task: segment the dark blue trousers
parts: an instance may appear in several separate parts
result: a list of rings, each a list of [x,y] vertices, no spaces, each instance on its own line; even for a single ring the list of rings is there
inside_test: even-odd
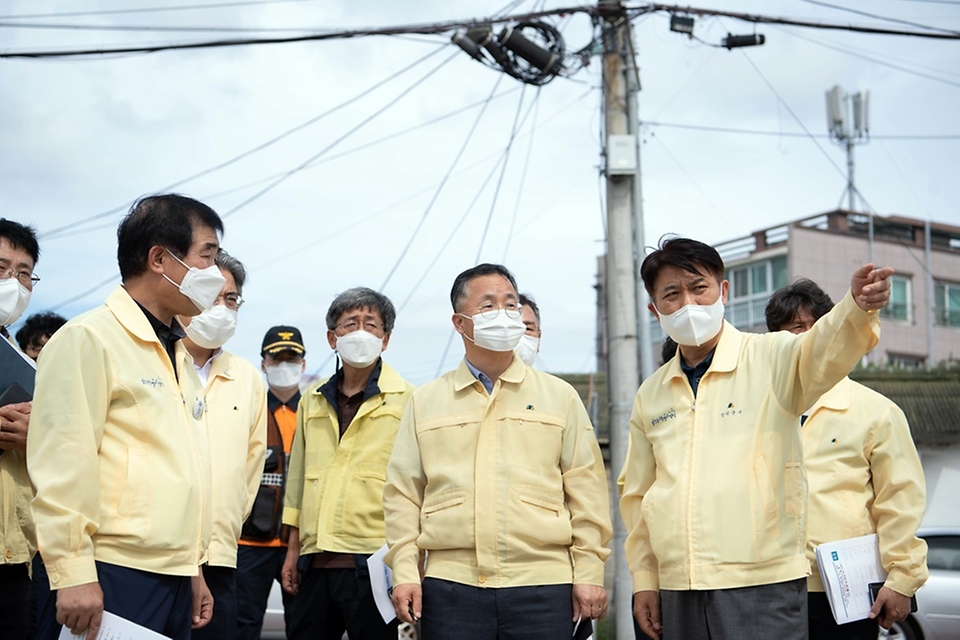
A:
[[[230,567],[224,567],[204,565],[203,570],[204,579],[214,599],[214,605],[213,616],[210,622],[202,628],[193,630],[192,635],[193,640],[231,640],[236,636],[237,616],[237,603],[236,570]]]
[[[27,640],[30,622],[32,590],[27,563],[19,564],[0,564],[0,638],[14,640]]]
[[[497,588],[485,589],[428,577],[423,582],[422,640],[555,640],[572,637],[574,627],[572,619],[572,584]]]
[[[259,640],[264,616],[273,582],[280,583],[282,566],[287,551],[287,547],[254,547],[240,544],[238,551],[236,577],[238,610],[237,617],[237,632],[234,637],[238,640]],[[286,621],[294,597],[283,590],[282,596]]]
[[[119,566],[97,561],[98,582],[103,592],[104,610],[124,618],[175,640],[189,640],[191,636],[192,600],[191,578],[158,574]],[[38,590],[38,617],[37,640],[57,640],[62,626],[56,622],[56,592],[49,589],[49,581],[44,567],[41,575],[36,575]]]
[[[302,571],[299,591],[290,609],[287,627],[287,640],[340,640],[345,630],[351,640],[397,640],[399,620],[384,623],[375,603],[365,560],[366,556],[358,555],[356,567],[352,569],[329,569],[309,568],[309,561]],[[304,556],[300,559],[310,560],[313,556]]]
[[[877,638],[879,630],[879,622],[875,619],[867,619],[838,625],[833,616],[826,594],[822,592],[808,592],[809,639],[814,640],[873,640]]]

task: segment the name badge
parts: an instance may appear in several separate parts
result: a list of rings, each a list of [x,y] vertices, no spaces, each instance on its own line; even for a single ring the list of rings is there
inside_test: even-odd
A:
[[[193,414],[194,418],[198,420],[202,417],[203,413],[203,400],[198,399],[194,405]]]

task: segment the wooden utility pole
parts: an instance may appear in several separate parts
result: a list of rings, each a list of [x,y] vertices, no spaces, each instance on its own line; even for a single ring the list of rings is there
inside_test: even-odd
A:
[[[615,480],[626,457],[632,404],[639,385],[637,325],[637,272],[635,258],[634,198],[637,191],[635,181],[639,179],[638,166],[634,166],[631,175],[627,157],[623,167],[618,167],[614,153],[621,154],[629,147],[629,139],[612,137],[629,135],[637,124],[629,122],[629,99],[625,60],[631,49],[628,43],[629,27],[626,14],[620,0],[600,0],[604,30],[603,75],[605,137],[604,141],[607,212],[605,286],[607,314],[609,418],[610,422],[611,502],[613,509],[614,533],[611,558],[615,571],[615,580],[612,611],[618,639],[627,639],[633,636],[632,609],[632,578],[626,564],[624,549],[626,531],[618,509],[619,495]]]

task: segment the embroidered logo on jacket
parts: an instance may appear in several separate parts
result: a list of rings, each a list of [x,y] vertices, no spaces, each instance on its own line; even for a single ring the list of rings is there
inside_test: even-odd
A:
[[[667,421],[667,420],[676,418],[676,414],[675,409],[671,407],[669,411],[660,416],[656,417],[651,420],[651,425],[655,426],[660,423]]]
[[[141,379],[141,383],[146,386],[159,387],[163,387],[165,382],[159,377],[155,377],[151,379],[143,378]]]

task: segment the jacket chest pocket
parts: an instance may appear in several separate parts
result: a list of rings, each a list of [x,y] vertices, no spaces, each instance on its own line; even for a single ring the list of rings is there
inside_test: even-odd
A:
[[[518,466],[540,470],[552,470],[555,474],[559,466],[565,428],[564,420],[556,416],[528,411],[505,415],[501,434],[504,444],[503,451]]]

